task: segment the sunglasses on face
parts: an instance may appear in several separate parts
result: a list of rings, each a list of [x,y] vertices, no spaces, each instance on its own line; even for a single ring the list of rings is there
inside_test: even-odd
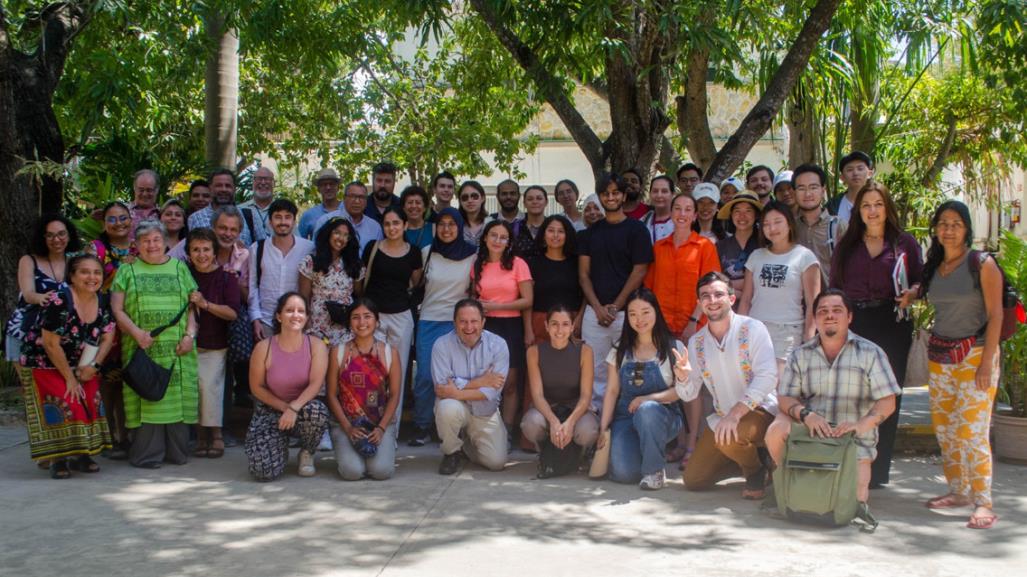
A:
[[[460,200],[463,201],[473,200],[477,200],[481,198],[480,194],[476,193],[471,193],[467,194],[463,194],[460,196]]]

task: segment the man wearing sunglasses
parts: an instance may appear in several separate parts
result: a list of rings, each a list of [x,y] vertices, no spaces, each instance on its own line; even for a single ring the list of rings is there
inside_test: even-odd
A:
[[[743,499],[756,500],[764,498],[768,475],[763,438],[777,411],[777,365],[770,336],[765,326],[757,320],[734,313],[732,309],[736,296],[728,277],[720,272],[709,272],[700,279],[697,286],[699,304],[709,323],[690,338],[687,347],[692,371],[685,383],[675,385],[679,396],[687,402],[697,398],[703,385],[710,392],[715,410],[707,419],[711,430],[702,435],[684,473],[685,488],[692,491],[710,489],[719,481],[732,476],[740,469],[746,480],[742,495]]]

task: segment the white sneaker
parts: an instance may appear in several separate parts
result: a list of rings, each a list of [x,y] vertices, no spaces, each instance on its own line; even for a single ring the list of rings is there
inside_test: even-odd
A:
[[[639,485],[642,490],[658,490],[663,488],[665,484],[665,474],[663,468],[653,473],[644,476]]]
[[[314,455],[305,450],[300,450],[298,456],[298,475],[302,477],[311,477],[315,475],[316,471],[314,463]]]
[[[332,451],[333,447],[332,439],[328,430],[326,430],[323,435],[319,444],[318,450],[323,452],[328,451]]]

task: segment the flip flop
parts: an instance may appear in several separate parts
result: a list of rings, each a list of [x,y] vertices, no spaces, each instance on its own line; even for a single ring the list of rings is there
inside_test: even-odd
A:
[[[90,474],[100,472],[100,467],[89,455],[82,455],[77,458],[68,460],[68,467],[72,470],[84,473],[88,473]]]
[[[998,519],[998,515],[993,514],[989,515],[971,515],[966,525],[967,528],[981,530],[992,528]]]
[[[932,498],[925,502],[925,506],[929,509],[935,510],[940,509],[945,509],[966,507],[970,504],[968,500],[959,495],[950,493],[948,494]]]
[[[71,475],[66,459],[55,459],[51,461],[49,469],[51,478],[54,479],[68,479]]]
[[[210,449],[206,442],[198,442],[193,452],[193,456],[203,458],[209,457],[209,453]]]
[[[211,458],[221,458],[224,454],[225,450],[225,446],[224,442],[222,438],[215,438],[212,442],[211,447],[207,451],[206,457]]]

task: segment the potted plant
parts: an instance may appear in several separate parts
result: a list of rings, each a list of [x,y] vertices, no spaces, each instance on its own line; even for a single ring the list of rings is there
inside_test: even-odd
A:
[[[997,396],[998,405],[993,415],[994,451],[996,458],[1002,461],[1027,464],[1027,325],[1020,325],[1015,334],[1001,345],[1001,380]],[[1027,241],[1006,229],[1002,235],[999,261],[1009,282],[1023,298],[1027,295]]]

